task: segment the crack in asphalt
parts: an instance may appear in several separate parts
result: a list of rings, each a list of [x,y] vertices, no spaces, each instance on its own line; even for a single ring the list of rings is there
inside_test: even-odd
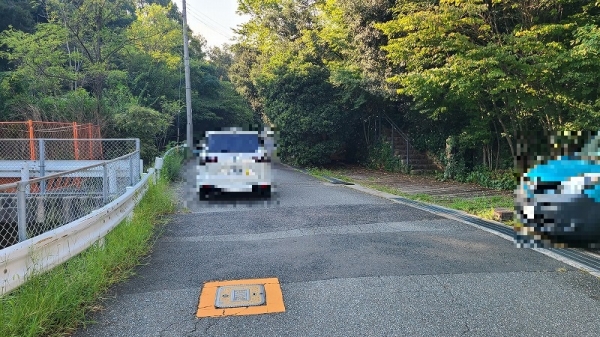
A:
[[[196,321],[194,323],[194,328],[190,331],[186,332],[186,336],[191,336],[198,331],[198,324],[199,324],[201,320],[200,319],[196,319]]]
[[[212,328],[218,324],[217,320],[207,320],[207,323],[204,329],[204,333],[207,334],[211,328]],[[200,320],[199,321],[200,323]]]
[[[172,334],[171,328],[178,323],[175,322],[170,324],[169,324],[159,332],[159,336],[171,336]]]
[[[464,325],[466,329],[461,335],[462,336],[466,336],[469,332],[470,334],[471,330],[468,324],[469,323],[464,322]]]

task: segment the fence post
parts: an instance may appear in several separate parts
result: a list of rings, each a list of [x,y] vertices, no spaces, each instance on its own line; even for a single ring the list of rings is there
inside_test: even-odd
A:
[[[79,160],[79,151],[78,132],[78,127],[77,122],[73,122],[73,127],[72,125],[73,130],[74,146],[74,154],[75,160]]]
[[[137,172],[137,177],[141,179],[141,176],[143,172],[143,163],[141,157],[141,146],[140,139],[138,138],[135,139],[136,144],[136,148],[137,154],[136,159],[140,161],[140,165]],[[137,183],[139,180],[136,181],[136,182]]]
[[[30,179],[29,164],[26,162],[24,162],[22,167],[21,170],[21,181],[23,181],[24,182],[29,180]],[[25,191],[28,195],[30,192],[30,186],[28,183],[27,186],[25,187]]]
[[[133,155],[132,153],[129,157],[129,172],[130,186],[134,186],[134,180],[133,163]]]
[[[33,126],[33,122],[32,120],[28,120],[27,122],[29,134],[29,138],[30,156],[30,160],[35,160],[36,158],[35,154],[34,137],[35,136]]]
[[[45,168],[45,143],[44,139],[39,139],[39,154],[40,166],[39,164],[40,170],[40,177],[44,177],[46,175]],[[40,193],[41,195],[45,195],[46,191],[46,180],[42,180],[41,182],[40,180]]]
[[[105,206],[108,202],[108,171],[107,164],[105,163],[102,165],[103,169],[103,184],[102,182],[103,190],[103,202]]]
[[[19,242],[27,240],[27,234],[26,223],[27,225],[26,216],[27,215],[26,208],[26,186],[27,182],[19,182],[17,186],[17,206],[18,230]]]
[[[155,167],[156,171],[154,180],[155,184],[157,180],[160,176],[161,171],[163,166],[163,158],[157,157],[155,159]]]

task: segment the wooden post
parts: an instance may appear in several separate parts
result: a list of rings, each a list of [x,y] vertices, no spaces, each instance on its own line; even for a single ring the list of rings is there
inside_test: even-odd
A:
[[[79,155],[78,138],[77,122],[73,122],[73,129],[74,147],[74,152],[75,160],[79,160]]]
[[[89,155],[89,160],[93,160],[93,142],[92,140],[93,136],[92,132],[93,126],[90,122],[88,125],[88,137]]]
[[[73,128],[74,148],[74,154],[75,160],[79,160],[79,150],[78,133],[78,129],[77,122],[73,122]],[[78,189],[81,185],[81,178],[77,177],[73,180]]]
[[[32,160],[36,160],[35,146],[34,139],[33,121],[32,120],[28,120],[27,124],[28,126],[29,139],[30,155],[30,159]]]

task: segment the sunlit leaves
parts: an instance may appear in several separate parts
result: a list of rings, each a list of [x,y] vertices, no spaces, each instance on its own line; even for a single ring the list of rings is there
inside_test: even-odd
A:
[[[136,20],[128,29],[128,35],[133,44],[141,51],[147,53],[155,60],[165,62],[170,69],[175,69],[181,64],[181,57],[179,50],[181,45],[182,37],[181,28],[179,23],[169,18],[170,8],[153,4],[141,8],[136,11]]]
[[[82,55],[77,52],[67,53],[64,46],[68,38],[68,31],[60,25],[48,23],[37,25],[34,33],[27,33],[11,29],[0,33],[0,43],[6,47],[8,51],[2,52],[0,56],[9,60],[17,67],[17,71],[12,73],[13,78],[28,80],[30,90],[48,94],[57,92],[71,81],[76,81],[79,77],[75,70],[68,65],[80,62]]]

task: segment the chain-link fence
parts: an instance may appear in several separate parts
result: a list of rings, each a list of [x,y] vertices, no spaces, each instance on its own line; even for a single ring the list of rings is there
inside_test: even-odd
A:
[[[23,161],[28,164],[29,177],[38,177],[88,166],[102,161],[114,159],[140,150],[139,140],[135,139],[0,139],[0,185],[29,178],[21,176]]]
[[[125,193],[127,187],[136,185],[140,180],[142,167],[140,160],[139,143],[136,139],[120,140],[76,140],[80,142],[87,141],[87,147],[73,144],[74,140],[35,140],[35,160],[22,150],[23,143],[29,144],[30,140],[12,140],[0,139],[0,179],[4,184],[0,186],[0,249],[4,248],[76,220],[109,203]],[[76,160],[77,146],[82,151],[92,151],[86,159]]]

